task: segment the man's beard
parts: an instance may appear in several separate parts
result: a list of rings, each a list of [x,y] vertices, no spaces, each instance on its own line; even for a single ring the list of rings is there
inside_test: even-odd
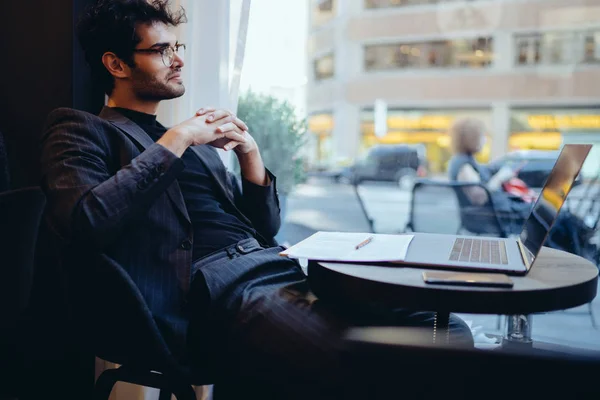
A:
[[[161,101],[176,98],[182,96],[185,92],[185,88],[182,83],[178,83],[161,80],[154,76],[146,73],[138,69],[134,68],[132,77],[133,85],[132,87],[138,97],[145,100]]]

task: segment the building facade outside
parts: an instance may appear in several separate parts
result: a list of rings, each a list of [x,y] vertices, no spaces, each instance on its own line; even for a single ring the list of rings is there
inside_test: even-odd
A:
[[[558,149],[562,143],[585,142],[600,144],[600,0],[310,0],[309,15],[307,109],[314,146],[312,150],[315,167],[329,166],[358,157],[368,148],[377,143],[422,143],[426,146],[430,169],[434,172],[444,172],[450,155],[448,129],[454,119],[471,115],[484,121],[489,132],[482,162],[516,149]],[[387,105],[386,132],[376,136],[374,126],[374,103],[380,99]],[[599,146],[595,146],[596,159],[600,159]]]

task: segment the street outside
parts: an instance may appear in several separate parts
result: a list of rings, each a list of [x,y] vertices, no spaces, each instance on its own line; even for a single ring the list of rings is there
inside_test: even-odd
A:
[[[334,182],[329,178],[311,177],[307,182],[296,187],[288,199],[283,234],[287,243],[294,244],[319,230],[330,231],[369,232],[369,223],[363,212],[353,186]],[[589,305],[584,305],[573,309],[535,315],[532,322],[534,340],[581,348],[600,350],[600,328],[593,329]],[[374,221],[374,231],[378,233],[398,233],[404,230],[409,218],[411,195],[410,191],[401,190],[393,183],[362,183],[357,189],[368,215]],[[498,330],[498,316],[492,315],[459,314],[462,318],[469,323],[478,343],[490,341],[483,333],[498,335],[503,332],[503,323]],[[454,217],[448,212],[447,219],[439,217],[445,213],[437,212],[435,222],[442,230],[444,225],[452,224]],[[600,300],[598,296],[592,303],[591,310],[600,325]],[[429,199],[426,195],[419,201],[435,206],[443,203],[443,199],[435,198],[435,194]],[[573,196],[577,195],[574,188]]]

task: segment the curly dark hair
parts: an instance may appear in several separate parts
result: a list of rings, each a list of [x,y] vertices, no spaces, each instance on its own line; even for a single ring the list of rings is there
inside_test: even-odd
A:
[[[187,22],[185,11],[182,7],[176,12],[170,10],[170,0],[98,0],[89,6],[81,16],[77,25],[78,38],[85,54],[86,61],[90,66],[93,79],[100,82],[105,92],[110,95],[114,88],[114,79],[102,63],[102,55],[107,52],[112,52],[130,66],[135,66],[133,59],[133,50],[142,39],[136,33],[137,24],[150,24],[158,22],[173,26]]]

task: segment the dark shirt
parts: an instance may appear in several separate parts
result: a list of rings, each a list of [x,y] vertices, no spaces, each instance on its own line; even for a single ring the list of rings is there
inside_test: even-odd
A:
[[[186,166],[177,178],[192,225],[194,233],[193,261],[244,239],[256,237],[256,231],[238,218],[235,211],[231,209],[230,202],[226,201],[217,186],[217,182],[212,177],[210,172],[195,152],[187,148],[181,158]],[[140,126],[155,142],[168,130],[156,120],[156,116],[127,109],[119,108],[113,108]]]

